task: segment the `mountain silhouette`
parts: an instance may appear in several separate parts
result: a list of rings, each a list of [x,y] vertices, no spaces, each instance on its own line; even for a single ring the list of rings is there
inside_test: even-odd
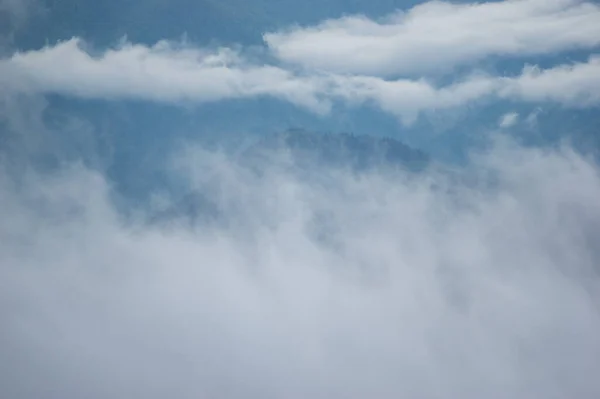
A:
[[[264,136],[241,153],[235,166],[257,178],[268,173],[281,173],[309,181],[315,181],[328,170],[341,170],[352,173],[363,173],[396,170],[406,173],[417,173],[425,168],[431,160],[424,152],[412,148],[395,139],[356,135],[344,133],[338,134],[325,134],[296,129],[280,133]],[[204,186],[198,187],[182,196],[165,209],[157,213],[151,220],[158,223],[176,220],[198,224],[222,222],[230,212],[225,212],[215,195],[223,183],[216,172],[213,177],[207,178]]]
[[[245,162],[258,162],[262,167],[269,166],[271,161],[282,158],[292,165],[303,169],[312,168],[333,167],[347,169],[355,172],[370,171],[379,168],[398,168],[413,172],[419,172],[428,165],[430,161],[428,156],[422,151],[414,149],[395,139],[387,137],[377,137],[344,133],[319,133],[298,129],[292,129],[281,133],[265,136],[245,151],[242,157]]]

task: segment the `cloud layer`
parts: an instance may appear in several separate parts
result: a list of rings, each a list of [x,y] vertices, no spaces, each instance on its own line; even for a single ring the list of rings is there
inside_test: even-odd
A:
[[[230,158],[192,149],[178,159],[179,170],[195,189],[216,199],[228,222],[190,225],[178,220],[159,225],[148,224],[143,217],[125,220],[110,201],[110,186],[100,174],[73,164],[51,174],[1,175],[0,264],[0,368],[0,395],[7,398],[249,397],[324,398],[373,397],[502,398],[597,397],[600,393],[596,372],[600,366],[600,278],[598,274],[600,225],[600,177],[598,167],[570,151],[547,152],[501,146],[475,163],[481,175],[460,174],[459,182],[433,170],[417,178],[396,174],[355,175],[324,170],[319,180],[301,180],[274,165],[262,178],[237,167]]]
[[[600,58],[596,55],[546,66],[525,65],[521,71],[505,76],[479,69],[477,62],[490,57],[550,55],[575,49],[594,50],[600,37],[599,8],[594,3],[568,0],[514,0],[471,4],[429,2],[378,21],[352,16],[265,35],[265,49],[199,48],[191,44],[163,41],[153,45],[123,42],[109,49],[93,48],[78,38],[5,56],[0,61],[0,267],[0,393],[2,398],[347,398],[600,398],[600,268],[600,171],[597,164],[568,148],[534,149],[498,141],[454,171],[436,164],[417,175],[390,169],[355,173],[311,163],[314,169],[302,174],[278,152],[261,174],[242,167],[235,157],[188,145],[185,151],[172,154],[172,170],[162,170],[162,156],[143,152],[146,130],[128,136],[130,163],[161,168],[161,190],[127,208],[115,181],[93,167],[94,140],[114,125],[85,120],[85,114],[67,101],[55,115],[45,115],[47,93],[86,99],[150,101],[184,106],[237,99],[276,98],[325,116],[338,106],[379,108],[409,124],[427,111],[454,110],[487,102],[511,102],[498,124],[507,129],[519,122],[536,125],[541,104],[552,103],[575,109],[600,105]],[[190,189],[211,217],[194,219],[167,188]],[[154,137],[170,137],[171,129],[141,124]],[[438,67],[465,69],[459,75],[440,77]],[[530,103],[532,110],[520,110],[514,103]],[[142,110],[134,118],[150,118]]]

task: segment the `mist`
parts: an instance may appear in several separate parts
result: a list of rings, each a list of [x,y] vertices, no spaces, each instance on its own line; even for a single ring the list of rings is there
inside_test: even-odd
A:
[[[451,171],[435,165],[417,174],[397,170],[356,172],[339,168],[317,168],[315,173],[299,174],[286,164],[275,162],[260,174],[249,171],[234,156],[193,146],[172,155],[168,175],[214,206],[198,219],[183,211],[156,220],[163,210],[179,209],[178,198],[166,192],[156,193],[149,205],[125,215],[115,204],[113,184],[102,171],[74,161],[44,172],[33,167],[14,170],[3,160],[0,187],[0,394],[4,398],[400,398],[592,398],[600,396],[600,295],[600,174],[596,163],[565,146],[553,150],[525,148],[513,142],[498,142],[488,151],[473,155],[468,168]]]

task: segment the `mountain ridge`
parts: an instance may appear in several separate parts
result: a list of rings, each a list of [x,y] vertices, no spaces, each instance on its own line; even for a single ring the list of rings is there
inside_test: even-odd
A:
[[[315,181],[322,178],[327,186],[327,171],[340,170],[357,174],[384,171],[400,171],[404,173],[418,173],[426,168],[430,163],[430,158],[424,152],[412,148],[398,140],[392,138],[356,135],[349,133],[320,133],[299,129],[289,129],[282,132],[264,136],[248,147],[238,155],[236,167],[259,179],[270,172],[285,173],[302,180]],[[159,223],[175,220],[188,220],[193,224],[199,222],[208,223],[220,220],[223,214],[218,198],[213,198],[212,193],[220,191],[219,187],[224,183],[217,172],[214,177],[206,177],[203,185],[185,193],[150,219]]]

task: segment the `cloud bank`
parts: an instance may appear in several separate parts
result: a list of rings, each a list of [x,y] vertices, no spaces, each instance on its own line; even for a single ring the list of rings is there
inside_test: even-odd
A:
[[[596,165],[565,149],[554,153],[501,145],[475,163],[480,177],[465,171],[458,180],[433,170],[415,179],[401,173],[356,175],[324,169],[320,179],[301,180],[275,165],[264,176],[250,174],[230,158],[192,149],[178,157],[178,170],[193,189],[218,200],[223,222],[190,224],[177,219],[156,226],[143,217],[124,219],[110,200],[110,184],[98,173],[74,164],[50,174],[1,175],[0,264],[0,368],[0,395],[7,398],[247,397],[326,398],[373,397],[502,398],[594,398],[600,394],[596,373],[600,366],[600,278],[598,274],[600,225],[600,174]]]

